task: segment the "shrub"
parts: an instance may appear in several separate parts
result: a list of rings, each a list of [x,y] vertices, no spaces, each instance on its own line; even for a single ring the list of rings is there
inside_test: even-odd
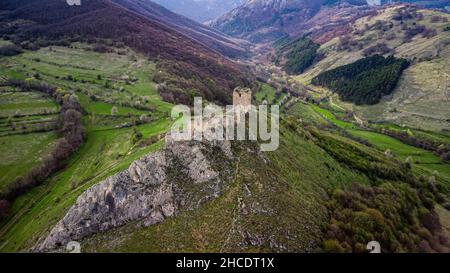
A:
[[[118,108],[115,106],[114,105],[111,109],[111,116],[115,117],[116,116],[119,114]]]
[[[141,140],[143,136],[143,134],[136,128],[138,127],[133,127],[133,133],[131,138],[131,142],[134,144],[135,144]]]
[[[441,156],[442,161],[450,162],[450,151],[443,153]]]
[[[435,29],[431,29],[427,28],[422,32],[422,37],[427,38],[431,38],[437,35],[437,31]]]
[[[105,45],[101,44],[97,44],[93,46],[92,49],[94,52],[103,53],[109,53],[114,51],[109,47]]]
[[[323,249],[325,252],[334,253],[344,253],[345,251],[345,250],[340,244],[337,240],[327,240],[323,242]]]
[[[415,25],[415,26],[407,28],[405,31],[404,38],[404,42],[409,42],[416,36],[420,34],[422,34],[423,37],[431,37],[435,35],[437,35],[436,34],[435,30],[426,28],[425,26],[421,25]]]
[[[442,17],[437,15],[435,15],[431,17],[431,23],[438,23],[442,21],[443,23],[445,18],[446,19],[447,19],[446,17]]]
[[[393,50],[386,45],[386,43],[379,43],[375,45],[367,48],[363,51],[364,56],[370,56],[375,54],[384,55],[389,53]]]
[[[146,123],[150,121],[151,120],[149,116],[145,114],[142,114],[139,119],[141,123]]]
[[[357,46],[358,44],[358,42],[352,39],[352,37],[348,35],[344,35],[339,38],[339,43],[337,49],[339,51],[351,51],[353,47]]]
[[[21,48],[15,45],[3,45],[5,46],[0,46],[0,56],[14,56],[22,53],[23,51]]]
[[[8,200],[3,199],[1,200],[0,201],[0,221],[2,221],[7,215],[10,209],[10,204]]]
[[[439,217],[436,212],[429,212],[422,217],[421,221],[422,225],[428,229],[429,231],[434,232],[440,231],[442,227],[440,221]]]
[[[397,38],[397,35],[394,33],[388,33],[390,34],[386,35],[385,39],[389,41],[392,40],[393,40]]]

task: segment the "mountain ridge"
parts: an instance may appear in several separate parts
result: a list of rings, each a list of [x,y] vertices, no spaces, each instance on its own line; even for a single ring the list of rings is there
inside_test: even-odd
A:
[[[360,5],[355,5],[343,4],[318,0],[313,1],[299,0],[291,0],[287,1],[277,0],[252,0],[210,23],[211,26],[233,36],[249,39],[254,42],[262,42],[273,41],[287,34],[292,35],[298,35],[303,29],[305,24],[320,13],[325,8],[332,6],[348,6],[357,7]],[[338,8],[333,11],[339,11]],[[342,21],[346,18],[340,18]]]

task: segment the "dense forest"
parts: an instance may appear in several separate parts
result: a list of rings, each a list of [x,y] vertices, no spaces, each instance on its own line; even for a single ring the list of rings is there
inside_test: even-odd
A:
[[[403,71],[409,66],[409,62],[404,59],[398,59],[392,56],[386,58],[379,55],[376,55],[361,59],[351,64],[342,66],[322,73],[312,79],[312,84],[326,87],[339,94],[342,100],[353,102],[358,105],[365,104],[372,105],[378,103],[383,96],[391,94],[396,86]]]
[[[274,45],[277,50],[276,55],[276,61],[278,64],[283,63],[283,67],[287,73],[292,74],[300,74],[304,72],[307,68],[311,66],[318,57],[317,49],[321,46],[315,43],[307,37],[302,37],[298,39],[292,40],[286,37],[277,41]]]

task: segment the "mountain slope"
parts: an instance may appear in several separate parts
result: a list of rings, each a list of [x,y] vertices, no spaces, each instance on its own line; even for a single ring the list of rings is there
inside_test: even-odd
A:
[[[316,0],[312,1],[300,0],[290,0],[286,1],[278,0],[253,0],[226,14],[212,22],[211,26],[236,37],[242,37],[257,42],[272,41],[287,34],[296,36],[305,31],[313,25],[318,25],[318,22],[323,21],[334,20],[337,26],[343,27],[347,22],[364,14],[372,8],[362,5],[365,1],[347,1],[356,5],[351,5],[343,1],[330,1]],[[329,29],[330,32],[337,29]]]
[[[170,10],[183,15],[199,22],[204,22],[212,20],[241,5],[246,1],[244,0],[181,0],[155,0],[153,1],[165,7]]]
[[[233,36],[238,37],[245,38],[255,42],[273,41],[287,34],[291,36],[297,36],[310,33],[317,38],[322,40],[318,42],[325,42],[346,30],[347,24],[367,15],[374,13],[377,8],[376,5],[368,5],[369,1],[363,0],[335,0],[331,1],[319,0],[312,0],[308,1],[302,0],[252,0],[237,8],[227,13],[210,23],[211,26]],[[410,0],[408,1],[393,1],[396,2],[404,2],[416,4],[428,8],[437,8],[444,11],[449,11],[444,7],[450,6],[450,1],[445,0],[441,1],[422,1]],[[322,25],[326,23],[326,27]]]
[[[229,37],[216,30],[191,20],[183,16],[176,14],[149,0],[112,0],[116,3],[150,19],[159,22],[163,22],[167,24],[171,27],[195,40],[200,42],[208,47],[217,51],[224,55],[231,57],[241,57],[247,54],[244,41]]]
[[[152,20],[126,9],[119,5],[106,0],[99,0],[89,1],[78,7],[74,6],[68,6],[64,0],[56,1],[45,0],[19,1],[8,0],[2,4],[1,34],[19,44],[27,44],[32,46],[58,43],[77,40],[95,42],[108,39],[119,45],[124,44],[137,51],[143,53],[148,57],[159,61],[160,69],[168,73],[160,75],[160,82],[173,83],[162,93],[169,93],[169,101],[175,102],[190,103],[190,97],[186,90],[194,90],[208,99],[223,103],[229,100],[231,90],[238,85],[250,85],[243,72],[245,72],[243,67],[223,57],[206,46],[189,38],[162,21]]]
[[[267,39],[275,39],[281,36],[285,23],[294,21],[296,24],[300,24],[313,16],[319,11],[323,1],[287,0],[289,1],[277,0],[254,0],[248,2],[211,23],[212,26],[228,34],[238,37],[244,37],[253,41],[259,41]]]
[[[397,5],[380,9],[372,15],[363,17],[348,25],[347,31],[323,44],[317,52],[325,56],[304,73],[295,77],[304,84],[310,84],[311,80],[322,72],[352,63],[360,59],[374,54],[393,55],[399,58],[405,58],[411,62],[411,66],[405,70],[396,88],[391,96],[384,97],[380,103],[370,106],[362,106],[342,105],[356,111],[358,115],[373,121],[388,121],[429,130],[439,130],[449,128],[449,88],[450,32],[444,30],[449,26],[450,16],[441,12],[402,5]]]

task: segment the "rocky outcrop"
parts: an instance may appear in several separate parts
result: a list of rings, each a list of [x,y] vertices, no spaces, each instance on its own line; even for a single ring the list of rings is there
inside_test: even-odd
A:
[[[132,221],[141,221],[144,226],[155,224],[184,210],[191,210],[196,208],[206,201],[219,196],[223,191],[228,181],[232,180],[233,156],[230,142],[225,141],[207,142],[174,142],[169,135],[166,139],[166,148],[132,163],[129,169],[115,175],[92,187],[80,196],[62,220],[52,229],[50,233],[34,250],[39,251],[47,251],[62,246],[73,240],[79,240],[96,233],[105,231],[125,224]]]

